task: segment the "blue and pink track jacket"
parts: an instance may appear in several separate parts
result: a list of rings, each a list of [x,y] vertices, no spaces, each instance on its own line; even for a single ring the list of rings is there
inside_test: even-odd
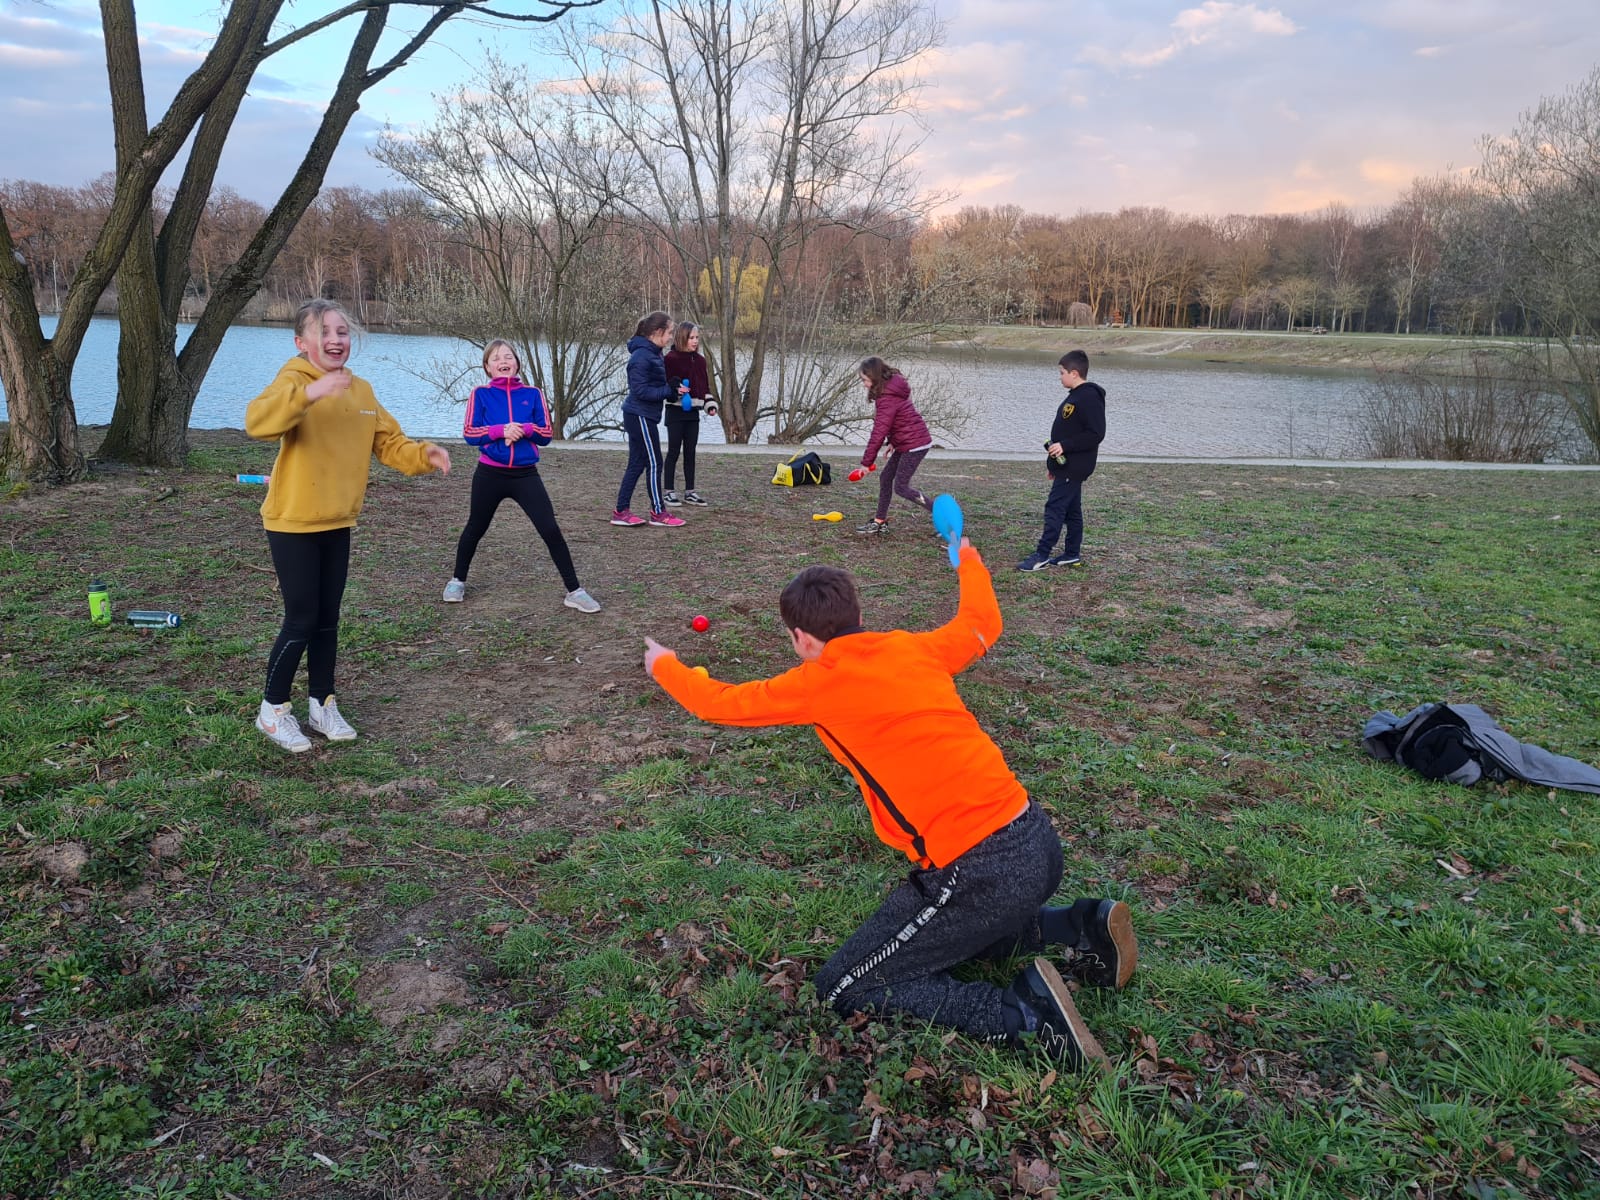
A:
[[[534,465],[539,459],[537,445],[548,445],[552,437],[552,424],[541,391],[510,377],[501,377],[475,389],[467,405],[463,428],[464,441],[480,449],[480,463],[498,467],[522,467]],[[505,440],[507,425],[520,424],[524,437],[508,445]]]

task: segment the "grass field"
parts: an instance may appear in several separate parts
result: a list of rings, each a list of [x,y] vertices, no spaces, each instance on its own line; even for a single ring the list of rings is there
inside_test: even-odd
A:
[[[954,611],[955,578],[922,517],[903,507],[889,539],[853,537],[871,502],[865,488],[776,489],[764,459],[703,455],[699,487],[716,503],[679,530],[615,529],[604,522],[622,452],[551,453],[544,473],[598,616],[565,610],[555,572],[522,516],[507,507],[481,547],[465,605],[438,603],[465,510],[470,457],[447,479],[406,480],[375,469],[344,606],[339,699],[362,739],[289,758],[249,727],[280,611],[247,472],[269,469],[271,447],[205,434],[185,473],[104,473],[72,490],[15,494],[0,505],[1,988],[10,1016],[0,1036],[0,1197],[879,1197],[1600,1197],[1600,797],[1517,786],[1454,789],[1367,759],[1358,736],[1370,713],[1442,698],[1482,703],[1518,738],[1600,764],[1600,492],[1595,475],[1106,465],[1087,487],[1086,567],[1026,576],[1009,569],[1034,540],[1045,484],[1034,464],[927,460],[918,482],[963,499],[970,534],[994,571],[1007,631],[961,682],[964,697],[1061,832],[1068,860],[1062,895],[1115,894],[1134,906],[1143,955],[1127,991],[1078,996],[1115,1069],[1093,1078],[931,1029],[822,1011],[805,981],[906,867],[875,841],[850,782],[808,731],[714,729],[688,718],[642,675],[645,633],[730,681],[768,675],[793,663],[776,614],[777,590],[803,564],[831,561],[858,573],[870,626],[929,627]],[[92,575],[109,581],[115,606],[178,609],[185,624],[169,634],[89,624],[84,590]]]

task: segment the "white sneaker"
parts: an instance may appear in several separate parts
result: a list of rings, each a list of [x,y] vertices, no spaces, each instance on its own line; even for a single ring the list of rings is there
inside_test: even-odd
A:
[[[465,586],[464,582],[455,578],[451,578],[443,590],[442,598],[445,603],[457,603],[464,601]]]
[[[279,747],[291,753],[301,753],[311,749],[311,742],[302,731],[289,703],[274,705],[263,699],[255,724],[260,731]]]
[[[308,727],[313,731],[321,734],[331,741],[347,741],[356,739],[358,735],[351,725],[344,719],[338,709],[334,695],[330,694],[325,702],[320,703],[313,697],[309,702]]]
[[[585,613],[595,613],[601,611],[601,606],[584,588],[580,587],[566,594],[564,601],[565,606],[576,609]]]

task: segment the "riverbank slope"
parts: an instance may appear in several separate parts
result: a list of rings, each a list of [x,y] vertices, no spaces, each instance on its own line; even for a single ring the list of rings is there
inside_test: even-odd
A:
[[[1351,334],[1213,329],[1180,329],[1083,327],[989,326],[942,331],[933,336],[934,347],[974,346],[987,350],[1058,354],[1075,347],[1110,358],[1184,360],[1261,366],[1375,370],[1415,366],[1426,361],[1439,368],[1466,366],[1474,352],[1487,346],[1504,347],[1513,343],[1503,339],[1490,343],[1472,339],[1437,335]]]

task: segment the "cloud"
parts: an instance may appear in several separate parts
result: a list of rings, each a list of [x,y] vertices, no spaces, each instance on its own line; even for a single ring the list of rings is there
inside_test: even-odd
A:
[[[1261,10],[1253,4],[1238,4],[1217,0],[1207,0],[1199,7],[1182,11],[1172,23],[1174,30],[1191,44],[1198,45],[1213,41],[1257,35],[1272,36],[1290,36],[1299,28],[1278,10]]]
[[[1243,49],[1265,37],[1288,37],[1300,31],[1295,23],[1276,9],[1263,10],[1253,3],[1234,3],[1229,0],[1206,0],[1198,7],[1182,10],[1170,24],[1165,44],[1143,49],[1110,50],[1097,45],[1086,46],[1081,54],[1085,60],[1113,69],[1118,67],[1147,68],[1161,65],[1194,48],[1209,46],[1230,51]]]
[[[53,69],[78,66],[84,63],[86,56],[77,52],[59,49],[20,46],[0,42],[0,65],[15,68],[28,68]]]
[[[1367,158],[1359,163],[1359,176],[1364,180],[1393,189],[1397,192],[1402,191],[1413,181],[1426,172],[1426,168],[1414,162]]]

